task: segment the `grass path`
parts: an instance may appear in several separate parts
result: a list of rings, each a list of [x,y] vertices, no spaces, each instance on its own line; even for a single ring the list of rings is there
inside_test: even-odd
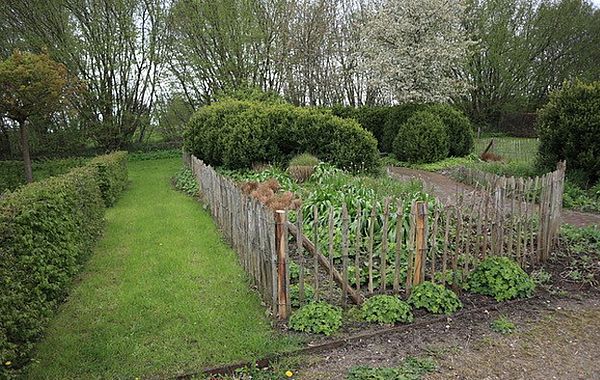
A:
[[[48,328],[46,338],[39,344],[35,359],[27,374],[30,379],[72,379],[162,377],[199,369],[205,366],[252,358],[294,346],[293,342],[273,334],[258,296],[250,290],[234,252],[223,243],[209,215],[198,202],[171,189],[169,179],[180,166],[180,159],[130,162],[130,186],[114,208],[107,211],[107,229],[70,296]]]

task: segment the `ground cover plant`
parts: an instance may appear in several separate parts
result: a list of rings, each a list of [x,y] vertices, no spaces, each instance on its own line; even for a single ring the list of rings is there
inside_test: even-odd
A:
[[[600,284],[600,230],[593,226],[581,228],[566,225],[561,228],[561,245],[563,248],[555,255],[551,257],[551,262],[555,264],[560,268],[559,275],[564,281],[596,287]]]
[[[174,159],[137,161],[130,164],[131,185],[116,205],[106,213],[107,227],[103,238],[98,244],[68,302],[50,324],[45,338],[39,345],[27,377],[33,379],[165,377],[188,371],[195,372],[207,366],[256,358],[275,352],[295,347],[296,341],[274,335],[257,294],[251,290],[234,252],[224,244],[210,216],[196,200],[172,189],[170,179],[182,164],[179,158]]]
[[[535,288],[535,284],[526,272],[513,260],[507,257],[492,256],[486,259],[481,262],[470,275],[468,281],[469,290],[473,292],[494,297],[498,301],[503,301],[518,298],[522,298],[531,296]]]
[[[342,325],[342,309],[322,301],[310,303],[302,307],[292,314],[289,320],[289,328],[296,331],[318,334],[330,335],[336,332]]]
[[[452,291],[441,285],[426,281],[412,288],[408,303],[417,309],[424,309],[435,314],[451,314],[462,308],[462,304],[457,295]]]
[[[514,323],[510,321],[507,317],[503,315],[498,318],[493,320],[490,325],[490,326],[493,331],[504,335],[512,333],[515,329],[516,327]]]
[[[361,309],[364,319],[369,322],[373,322],[381,324],[393,324],[398,322],[405,323],[409,323],[413,321],[411,306],[405,302],[401,301],[398,297],[386,295],[377,295],[366,300]]]

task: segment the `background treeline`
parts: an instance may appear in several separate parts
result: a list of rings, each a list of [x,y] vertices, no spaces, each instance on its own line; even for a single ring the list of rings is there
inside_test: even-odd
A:
[[[6,58],[16,49],[38,52],[46,51],[85,83],[87,89],[73,106],[77,112],[66,110],[51,117],[30,121],[33,157],[78,154],[87,149],[117,149],[157,139],[181,141],[182,127],[196,109],[233,90],[256,87],[279,94],[294,105],[330,106],[340,104],[355,106],[393,104],[404,98],[381,86],[372,71],[365,69],[363,35],[378,0],[84,0],[29,1],[9,0],[0,10],[0,58]],[[462,28],[468,42],[468,54],[463,63],[452,70],[455,78],[465,83],[466,91],[450,99],[477,125],[489,131],[533,124],[532,113],[547,101],[548,95],[565,81],[577,78],[587,81],[600,80],[600,11],[585,0],[466,0],[461,7]],[[3,118],[0,122],[0,155],[3,159],[20,157],[15,124]]]

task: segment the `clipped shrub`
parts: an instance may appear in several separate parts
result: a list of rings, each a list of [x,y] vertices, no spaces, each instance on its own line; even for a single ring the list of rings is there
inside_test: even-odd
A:
[[[18,187],[22,185],[26,182],[24,174],[24,167],[22,161],[0,161],[0,194],[8,190],[13,190]]]
[[[394,151],[393,146],[395,139],[401,128],[416,112],[425,110],[427,106],[419,104],[409,103],[386,108],[388,112],[386,113],[382,136],[381,147],[382,151],[390,153]]]
[[[454,292],[441,285],[434,284],[430,282],[426,281],[412,288],[408,302],[416,308],[423,309],[435,314],[451,314],[463,307],[462,303]]]
[[[411,163],[429,163],[441,160],[447,157],[449,152],[448,134],[444,125],[439,117],[427,111],[419,111],[412,116],[407,122],[402,125],[394,140],[393,147],[393,152],[398,160]]]
[[[301,307],[300,296],[300,289],[298,283],[290,286],[289,294],[290,298],[290,302],[292,307]],[[304,284],[304,303],[312,302],[314,295],[314,290],[312,286],[308,284]]]
[[[567,160],[567,169],[574,178],[578,178],[583,186],[591,186],[600,180],[600,129],[600,81],[589,83],[577,82],[566,84],[561,90],[551,94],[549,102],[538,112],[537,128],[540,140],[538,160],[538,165],[546,171],[554,170],[558,161]]]
[[[381,324],[392,324],[397,322],[408,323],[413,321],[412,309],[410,305],[402,301],[398,297],[387,295],[377,295],[365,301],[362,307],[362,311],[364,319],[369,322],[375,322]]]
[[[314,302],[302,307],[292,314],[289,320],[289,328],[296,331],[319,334],[330,335],[337,331],[342,325],[342,309],[324,302]]]
[[[57,306],[64,298],[71,279],[78,271],[83,260],[89,252],[102,231],[104,204],[98,184],[97,168],[90,166],[75,169],[67,174],[32,183],[4,196],[0,201],[0,348],[3,361],[13,362],[11,368],[19,368],[25,364],[34,343],[39,339],[48,320]],[[0,365],[0,378],[4,367]]]
[[[98,178],[98,183],[106,206],[108,207],[112,206],[121,192],[125,189],[128,180],[127,161],[127,152],[122,151],[96,157],[90,161],[89,165],[97,168]]]
[[[428,111],[439,117],[444,125],[448,136],[449,148],[449,155],[455,157],[461,157],[469,155],[474,150],[474,135],[470,120],[460,111],[447,104],[437,104],[428,107]]]
[[[314,172],[316,166],[321,162],[318,158],[308,153],[304,153],[299,155],[294,156],[290,162],[287,170],[291,177],[295,179],[296,182],[301,183],[307,181]]]
[[[470,275],[468,281],[469,290],[476,293],[494,297],[498,301],[502,301],[517,298],[522,298],[531,296],[535,288],[534,282],[524,270],[513,260],[507,257],[492,256],[482,261]]]
[[[184,144],[185,149],[213,166],[224,166],[230,169],[250,168],[254,162],[285,162],[295,155],[307,152],[315,155],[338,166],[350,169],[375,170],[379,164],[379,158],[376,140],[354,120],[337,118],[330,113],[318,109],[302,108],[288,104],[233,100],[229,99],[202,108],[195,113],[186,129]]]

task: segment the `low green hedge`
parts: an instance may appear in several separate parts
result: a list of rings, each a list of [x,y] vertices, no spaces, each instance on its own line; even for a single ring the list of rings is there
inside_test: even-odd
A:
[[[184,148],[213,166],[223,166],[230,169],[250,168],[254,163],[266,162],[285,163],[295,155],[302,153],[309,153],[343,168],[373,170],[379,166],[379,155],[375,138],[355,121],[350,119],[343,119],[318,109],[297,107],[282,103],[268,103],[227,99],[202,108],[193,115],[184,135]]]
[[[122,151],[106,155],[96,157],[90,161],[89,165],[97,168],[99,181],[98,183],[106,206],[109,207],[113,205],[119,195],[124,189],[128,182],[127,159],[127,152]]]
[[[84,165],[88,159],[80,157],[67,158],[46,160],[46,159],[33,161],[32,165],[34,180],[38,181],[50,177],[67,173],[74,168]],[[24,165],[22,161],[14,160],[16,161],[0,161],[0,193],[9,190],[13,190],[18,187],[26,184],[24,172]]]
[[[70,283],[101,234],[104,223],[103,217],[106,201],[101,190],[101,184],[106,182],[105,194],[110,194],[110,200],[117,196],[117,189],[122,189],[126,156],[120,153],[96,158],[92,164],[74,169],[67,173],[23,186],[12,192],[8,192],[0,198],[0,362],[0,378],[10,377],[28,362],[28,357],[35,342],[41,337],[44,328],[59,303],[64,300]]]
[[[449,138],[447,130],[440,118],[432,113],[427,111],[419,111],[409,118],[407,122],[402,125],[393,143],[393,152],[398,160],[411,163],[430,163],[442,160],[448,156],[449,152]]]

